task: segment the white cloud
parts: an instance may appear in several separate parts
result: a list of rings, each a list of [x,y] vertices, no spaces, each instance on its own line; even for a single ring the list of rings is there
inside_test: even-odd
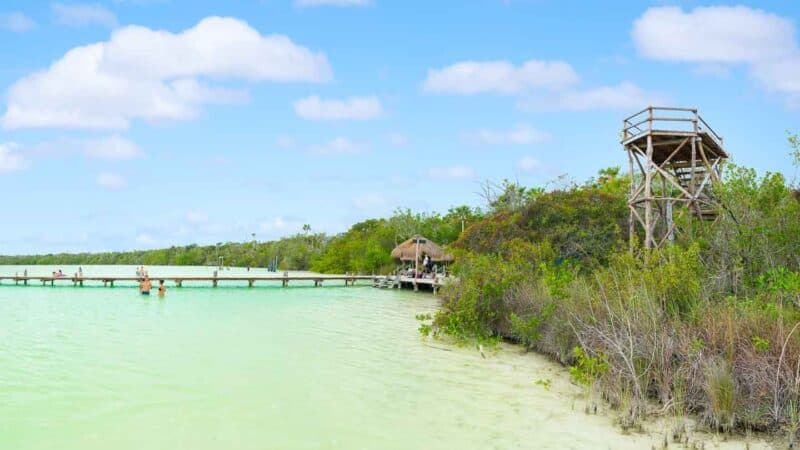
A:
[[[84,153],[88,156],[100,159],[109,160],[127,160],[137,158],[143,156],[143,152],[141,148],[130,140],[115,135],[103,138],[88,140],[83,143]]]
[[[794,27],[791,21],[776,15],[744,6],[726,6],[698,7],[687,13],[679,7],[651,7],[633,23],[632,37],[639,54],[648,58],[667,61],[748,63],[785,57],[796,51]]]
[[[99,25],[114,29],[117,25],[117,19],[113,12],[99,4],[71,4],[53,3],[51,6],[56,22],[63,25],[79,27],[89,25]]]
[[[13,12],[9,13],[0,13],[0,29],[13,32],[24,32],[33,29],[35,26],[35,22],[28,16],[20,12]]]
[[[432,168],[428,170],[428,178],[435,180],[453,180],[468,179],[474,177],[474,170],[470,167],[459,165],[447,167]]]
[[[767,90],[790,95],[789,103],[797,103],[800,93],[800,50],[796,38],[796,31],[792,20],[765,11],[744,6],[716,6],[712,7],[698,7],[686,13],[680,7],[664,7],[650,8],[634,22],[632,37],[640,55],[654,60],[700,63],[700,68],[693,69],[695,73],[723,76],[728,72],[730,65],[741,64],[747,67],[751,76]],[[698,30],[703,32],[699,38]]]
[[[560,93],[554,96],[529,99],[520,102],[520,108],[530,110],[553,110],[582,111],[602,109],[635,109],[650,104],[661,104],[667,101],[665,96],[657,93],[649,92],[630,82],[623,82],[617,85],[601,87],[583,90],[572,90]]]
[[[19,146],[14,143],[0,143],[0,174],[23,170],[30,166],[30,162],[19,153],[18,150]]]
[[[423,90],[430,92],[458,94],[464,95],[486,93],[513,95],[522,99],[518,104],[523,109],[556,110],[580,111],[594,109],[639,108],[650,99],[661,100],[662,96],[645,91],[631,82],[623,81],[617,85],[582,88],[578,86],[579,76],[567,62],[553,61],[530,60],[517,67],[508,61],[460,62],[438,70],[429,70],[427,78],[423,84]],[[499,136],[490,134],[485,137],[491,140],[502,140]]]
[[[367,6],[372,4],[372,0],[295,0],[294,4],[301,7],[318,6]]]
[[[758,64],[751,69],[752,74],[767,90],[785,93],[795,96],[800,95],[800,56],[784,60]]]
[[[141,26],[129,26],[116,30],[108,41],[73,48],[48,68],[24,77],[12,85],[7,94],[7,109],[1,121],[5,128],[46,127],[91,128],[126,128],[134,118],[154,121],[191,119],[197,117],[205,104],[239,102],[246,98],[246,94],[197,79],[210,80],[219,83],[227,79],[242,79],[252,81],[298,82],[323,82],[331,79],[331,71],[325,56],[298,45],[283,35],[262,35],[244,22],[233,18],[208,17],[191,28],[179,33],[149,29]]]
[[[365,150],[365,144],[348,139],[344,137],[338,137],[324,144],[310,147],[311,152],[315,154],[332,156],[337,155],[347,155],[360,153]]]
[[[502,145],[527,145],[544,142],[550,139],[550,135],[525,124],[518,124],[515,128],[508,130],[494,130],[484,129],[465,135],[465,139],[469,142],[475,144]]]
[[[353,97],[342,100],[326,100],[316,96],[311,96],[295,101],[293,105],[295,112],[299,117],[309,120],[368,120],[378,118],[382,115],[383,111],[380,101],[375,97]]]
[[[124,177],[118,174],[106,172],[98,175],[96,179],[97,184],[102,187],[113,190],[118,190],[123,188],[127,186],[127,182]]]
[[[405,134],[399,133],[390,133],[387,137],[390,144],[396,147],[401,147],[406,146],[409,142],[409,138]]]
[[[532,173],[544,171],[546,169],[544,165],[538,160],[530,156],[525,156],[518,161],[517,165],[518,169],[524,172]]]
[[[437,93],[470,94],[486,93],[517,94],[537,89],[561,89],[577,83],[579,79],[578,75],[570,65],[561,61],[528,60],[518,67],[508,61],[467,61],[459,62],[441,69],[432,69],[428,71],[427,77],[423,84],[423,90]]]

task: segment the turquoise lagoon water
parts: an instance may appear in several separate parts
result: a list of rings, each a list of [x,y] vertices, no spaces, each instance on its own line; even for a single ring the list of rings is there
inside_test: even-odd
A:
[[[476,449],[499,448],[648,448],[663,437],[663,432],[624,436],[613,426],[610,415],[586,415],[579,389],[571,384],[562,367],[508,345],[482,356],[477,350],[420,338],[414,314],[432,312],[438,307],[436,297],[426,294],[366,287],[280,287],[276,284],[259,287],[171,287],[165,298],[139,296],[134,287],[13,286],[6,281],[0,287],[0,449]],[[151,276],[210,274],[213,268],[151,268]],[[83,267],[85,275],[133,274],[134,267]],[[28,268],[30,275],[48,274],[59,267]],[[11,274],[24,268],[5,266],[0,273]],[[549,389],[535,381],[550,380]]]

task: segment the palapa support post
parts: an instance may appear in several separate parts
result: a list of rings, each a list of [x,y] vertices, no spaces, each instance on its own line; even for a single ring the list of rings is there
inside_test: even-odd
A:
[[[248,287],[252,288],[254,285],[255,280],[251,279],[249,279],[248,282]]]
[[[175,282],[176,287],[180,288],[181,286],[182,288],[182,280],[180,279],[176,279]]]
[[[691,233],[691,216],[701,220],[714,220],[717,215],[717,204],[712,193],[713,183],[720,181],[722,164],[729,157],[723,146],[723,140],[702,118],[695,108],[649,107],[625,119],[622,136],[622,145],[628,156],[631,185],[629,203],[629,246],[633,252],[637,238],[637,229],[641,227],[644,235],[644,248],[658,248],[673,240],[676,232],[682,231]],[[685,211],[691,215],[684,230],[679,230],[680,221],[676,221]]]

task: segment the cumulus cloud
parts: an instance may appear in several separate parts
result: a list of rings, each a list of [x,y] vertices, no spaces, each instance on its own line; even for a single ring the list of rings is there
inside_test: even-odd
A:
[[[99,174],[96,179],[97,184],[102,187],[107,189],[114,190],[118,190],[123,188],[127,186],[127,182],[124,177],[115,173],[105,172]]]
[[[312,146],[310,149],[311,153],[328,156],[343,155],[348,155],[360,153],[365,150],[365,144],[363,143],[354,141],[344,137],[338,137],[326,143],[320,145]]]
[[[86,155],[90,157],[107,160],[127,160],[140,157],[144,154],[141,148],[133,142],[116,135],[103,138],[93,139],[85,141],[82,146]]]
[[[427,77],[423,84],[423,90],[427,92],[461,94],[495,93],[506,94],[517,94],[537,89],[561,89],[577,83],[579,78],[574,69],[567,63],[560,61],[529,60],[518,66],[508,61],[469,61],[459,62],[440,69],[432,69],[428,71]]]
[[[0,174],[23,170],[30,166],[30,162],[18,151],[19,147],[16,143],[0,143]]]
[[[367,6],[372,4],[372,0],[295,0],[294,4],[301,7],[322,6]]]
[[[429,179],[436,180],[460,180],[473,178],[474,174],[474,170],[470,167],[461,165],[455,165],[457,166],[430,168],[427,173]]]
[[[91,25],[99,25],[114,29],[117,25],[117,19],[113,12],[101,5],[97,4],[72,4],[52,3],[51,8],[57,23],[64,25],[77,27]]]
[[[776,15],[744,6],[726,6],[698,7],[689,12],[684,12],[679,6],[651,7],[633,23],[632,38],[639,54],[648,58],[669,61],[747,63],[784,57],[796,51],[794,43],[794,27],[791,21]]]
[[[693,63],[701,65],[694,72],[707,74],[710,70],[717,75],[725,75],[730,65],[746,65],[751,77],[768,90],[791,95],[796,100],[800,92],[800,49],[796,40],[796,31],[792,20],[765,11],[744,6],[715,6],[711,7],[698,7],[688,12],[678,7],[658,7],[650,8],[634,22],[631,34],[638,53],[647,58],[663,61]],[[697,33],[702,30],[702,37]]]
[[[553,96],[529,99],[520,102],[520,108],[528,110],[553,110],[582,111],[602,109],[635,109],[650,104],[661,104],[666,102],[666,97],[659,93],[649,92],[630,82],[623,82],[617,85],[580,90],[573,90],[561,93]]]
[[[525,124],[518,124],[515,128],[508,130],[496,130],[482,129],[465,135],[465,139],[469,142],[475,144],[502,145],[527,145],[544,142],[550,139],[549,134]]]
[[[342,100],[336,100],[332,99],[326,100],[316,96],[311,96],[295,101],[293,105],[295,112],[299,117],[309,120],[318,120],[322,121],[333,120],[366,120],[378,118],[382,115],[383,111],[380,101],[375,97],[352,97]]]
[[[0,29],[13,32],[24,32],[33,29],[35,26],[35,22],[28,16],[20,12],[12,12],[8,13],[0,13]]]
[[[469,61],[459,62],[445,68],[430,70],[423,84],[423,90],[427,92],[466,95],[482,93],[492,93],[506,95],[513,95],[521,99],[517,104],[523,109],[566,110],[578,111],[594,109],[637,108],[647,103],[647,99],[661,99],[661,96],[646,91],[631,82],[625,81],[615,85],[586,88],[579,86],[579,76],[567,62],[530,60],[517,67],[508,61],[489,61],[481,62]]]
[[[791,95],[796,102],[800,94],[800,56],[796,56],[788,59],[760,63],[752,67],[751,72],[755,79],[768,90]]]
[[[227,80],[290,82],[323,82],[331,79],[331,71],[325,56],[298,45],[284,35],[263,35],[244,22],[233,18],[209,17],[183,32],[175,33],[138,26],[129,26],[116,30],[108,41],[73,48],[48,68],[24,77],[12,85],[7,94],[7,109],[1,120],[4,128],[49,127],[89,128],[126,128],[133,119],[157,121],[170,120],[186,120],[198,117],[204,104],[239,102],[247,99],[245,93],[201,80],[212,80],[217,83]]]

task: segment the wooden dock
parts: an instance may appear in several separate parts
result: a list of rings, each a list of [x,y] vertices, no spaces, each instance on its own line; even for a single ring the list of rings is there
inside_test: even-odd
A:
[[[375,287],[386,288],[411,288],[415,291],[419,291],[420,288],[429,289],[435,294],[445,283],[448,277],[437,276],[432,278],[417,278],[399,275],[401,276],[394,276],[376,277],[375,282]]]
[[[212,287],[216,287],[225,282],[247,282],[248,287],[252,287],[257,283],[280,282],[283,287],[287,287],[291,281],[314,282],[314,287],[320,287],[326,282],[344,282],[344,286],[353,286],[358,281],[368,280],[375,282],[382,277],[367,275],[297,275],[275,276],[230,276],[226,277],[212,276],[159,276],[155,275],[148,278],[155,284],[162,280],[173,282],[176,287],[182,287],[184,282],[210,282]],[[5,281],[13,282],[14,285],[34,283],[40,283],[44,286],[49,285],[53,286],[57,283],[64,284],[71,283],[75,286],[84,286],[84,283],[101,283],[106,287],[114,287],[115,283],[126,282],[138,283],[142,281],[142,277],[114,276],[91,276],[81,277],[67,276],[63,277],[43,276],[0,276],[0,285]]]

